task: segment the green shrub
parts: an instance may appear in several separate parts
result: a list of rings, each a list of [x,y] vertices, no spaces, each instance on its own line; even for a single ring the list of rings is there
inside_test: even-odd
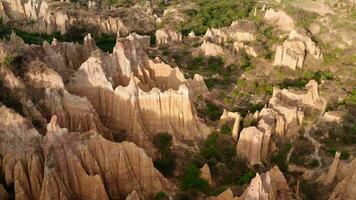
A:
[[[232,130],[231,125],[230,125],[227,123],[225,123],[225,124],[221,126],[220,131],[223,135],[224,134],[231,135],[232,134]]]
[[[315,14],[317,13],[309,12],[301,8],[293,7],[294,6],[289,6],[285,9],[288,14],[291,15],[296,22],[297,25],[303,28],[308,30],[310,26],[317,17],[319,15]]]
[[[159,192],[154,196],[154,200],[167,200],[170,198],[163,192]]]
[[[215,27],[213,28],[228,26],[235,20],[244,18],[248,17],[254,5],[254,1],[248,0],[242,0],[238,1],[232,0],[198,0],[199,10],[195,11],[191,10],[187,13],[189,17],[186,22],[182,27],[186,27],[181,31],[186,34],[193,30],[196,34],[200,35],[205,34],[206,30],[210,27]]]
[[[14,61],[15,57],[16,56],[10,55],[6,55],[3,59],[1,64],[8,67],[12,65]]]
[[[304,138],[298,139],[294,146],[294,149],[291,156],[291,161],[296,164],[306,166],[307,164],[308,159],[308,155],[311,155],[314,151],[314,147],[312,143],[308,140]]]
[[[243,176],[240,176],[238,181],[239,185],[242,185],[250,183],[251,180],[253,180],[251,179],[255,177],[256,173],[253,171],[249,169],[248,169],[244,171],[242,175]]]
[[[189,190],[205,192],[208,191],[209,187],[209,185],[207,181],[201,178],[200,177],[200,172],[199,168],[195,165],[193,164],[189,164],[185,170],[184,174],[182,179],[181,186],[184,192],[185,191]]]
[[[273,155],[271,159],[271,163],[277,165],[281,171],[285,173],[288,172],[288,166],[286,162],[287,157],[288,153],[292,147],[293,146],[289,143],[287,143],[279,142],[278,144],[277,142],[278,149],[279,149],[277,153]]]
[[[165,156],[162,158],[155,160],[154,163],[155,168],[159,170],[164,176],[170,177],[174,175],[175,165],[175,157],[172,155],[168,155],[170,156]]]
[[[112,35],[102,35],[102,36],[96,39],[96,43],[97,47],[101,49],[102,51],[112,53],[114,46],[115,48],[116,42],[116,36]]]
[[[251,61],[251,58],[245,53],[241,55],[243,56],[242,57],[240,63],[240,67],[245,71],[246,71],[250,70],[254,68],[254,66]]]
[[[155,135],[153,142],[156,147],[163,153],[165,153],[169,151],[172,144],[172,135],[169,134],[165,132],[161,132],[163,133],[159,133],[156,137]]]
[[[154,166],[164,175],[169,177],[172,176],[175,169],[176,164],[175,161],[175,156],[171,151],[172,140],[172,136],[170,134],[166,133],[159,133],[158,135],[154,137],[153,141],[154,145],[158,148],[161,154],[161,158],[158,159],[154,161]]]
[[[208,64],[208,69],[214,72],[218,72],[222,70],[223,70],[224,64],[224,60],[220,57],[209,57],[207,62]]]
[[[204,112],[206,116],[207,116],[209,120],[214,121],[218,120],[222,114],[222,109],[221,109],[217,106],[214,104],[208,103],[205,108]]]

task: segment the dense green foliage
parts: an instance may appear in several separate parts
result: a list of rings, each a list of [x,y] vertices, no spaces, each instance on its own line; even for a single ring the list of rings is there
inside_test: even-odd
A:
[[[182,182],[181,186],[184,191],[191,190],[196,191],[200,191],[204,192],[208,191],[209,187],[209,185],[207,181],[201,178],[200,177],[200,172],[199,168],[195,165],[193,164],[189,164],[185,170],[182,180]]]
[[[235,185],[242,185],[249,182],[255,176],[255,172],[249,169],[246,164],[245,160],[239,157],[236,153],[236,148],[234,143],[230,135],[213,133],[206,139],[202,148],[201,149],[198,157],[196,157],[194,162],[200,165],[207,163],[209,166],[213,177],[215,177],[214,181],[216,186]]]
[[[284,79],[279,85],[279,87],[283,88],[294,87],[300,88],[304,88],[306,85],[310,80],[314,80],[318,82],[320,84],[322,80],[332,80],[334,79],[334,75],[331,72],[327,71],[320,71],[314,72],[308,71],[304,71],[302,75],[302,77],[295,79]]]
[[[272,164],[277,165],[282,172],[284,173],[288,171],[288,166],[286,162],[287,157],[288,153],[292,147],[293,146],[289,143],[282,142],[278,142],[277,144],[278,148],[278,152],[272,156],[271,160]]]
[[[312,143],[310,141],[303,137],[301,137],[295,142],[294,147],[291,158],[291,162],[292,162],[299,165],[305,166],[309,166],[310,162],[312,162],[313,161],[309,159],[309,157],[314,151],[314,147]]]
[[[204,113],[207,117],[209,120],[214,121],[218,120],[222,114],[222,109],[221,109],[217,106],[213,104],[209,103],[208,103],[205,108]]]
[[[154,200],[167,200],[170,198],[163,192],[159,192],[154,196]]]
[[[297,25],[306,29],[307,31],[313,22],[314,20],[317,16],[317,14],[312,12],[309,12],[301,8],[296,7],[292,6],[287,6],[286,8],[286,12],[293,17],[293,18],[296,22]]]
[[[234,0],[198,0],[197,2],[199,6],[199,10],[192,10],[186,14],[190,15],[187,21],[187,23],[183,25],[184,29],[182,31],[186,34],[193,30],[197,34],[204,34],[208,28],[212,27],[217,28],[215,27],[220,27],[229,26],[233,21],[244,18],[248,17],[254,5],[254,1],[250,0],[242,0],[238,1]]]
[[[168,176],[172,176],[175,168],[175,157],[173,153],[171,151],[172,140],[172,136],[170,134],[166,133],[159,133],[156,137],[155,135],[153,142],[160,152],[161,156],[162,157],[154,161],[155,166],[163,175]]]

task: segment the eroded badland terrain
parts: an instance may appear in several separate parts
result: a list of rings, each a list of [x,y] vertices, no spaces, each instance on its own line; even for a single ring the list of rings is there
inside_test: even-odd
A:
[[[107,199],[142,200],[293,200],[356,200],[356,0],[255,0],[78,0],[0,0],[0,200],[103,200]]]

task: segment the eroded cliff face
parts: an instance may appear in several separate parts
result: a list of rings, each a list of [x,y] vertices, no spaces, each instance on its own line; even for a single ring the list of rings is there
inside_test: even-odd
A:
[[[256,112],[257,125],[255,126],[244,128],[239,135],[237,142],[236,151],[248,160],[250,165],[260,164],[264,161],[268,160],[269,156],[272,152],[272,135],[275,135],[287,140],[294,140],[298,137],[300,128],[305,116],[308,117],[314,115],[320,115],[323,113],[326,106],[326,102],[324,98],[320,97],[318,91],[318,84],[313,80],[306,85],[306,89],[303,91],[290,91],[286,89],[281,90],[274,87],[273,95],[269,102],[268,107],[263,108],[260,112]]]
[[[277,200],[281,199],[290,200],[292,199],[291,193],[289,189],[288,184],[283,174],[276,165],[272,169],[267,172],[260,175],[257,173],[255,177],[251,181],[249,187],[245,191],[240,197],[234,196],[232,190],[228,189],[219,195],[207,198],[210,200]]]
[[[309,55],[313,58],[318,60],[322,58],[321,50],[311,38],[304,29],[299,29],[297,30],[292,30],[289,35],[288,39],[284,41],[283,45],[277,46],[276,53],[273,65],[278,66],[286,66],[294,70],[297,68],[302,68],[307,55]]]
[[[246,200],[271,200],[284,199],[288,200],[292,199],[290,191],[286,180],[282,173],[276,165],[272,169],[265,173],[260,175],[257,173],[255,177],[251,181],[250,185],[239,199]]]
[[[2,105],[0,109],[1,141],[1,150],[0,154],[3,158],[2,164],[5,176],[6,184],[14,184],[16,199],[104,199],[124,197],[134,190],[142,191],[144,196],[151,197],[159,191],[165,191],[169,193],[169,189],[174,188],[153,166],[152,160],[145,154],[144,150],[129,142],[116,143],[108,141],[94,131],[84,132],[70,132],[66,129],[60,128],[57,122],[57,116],[53,116],[47,127],[47,132],[45,136],[40,135],[33,127],[30,121]]]
[[[74,26],[79,24],[95,28],[102,32],[109,33],[116,33],[127,34],[133,30],[152,31],[154,19],[150,13],[143,8],[133,8],[133,15],[127,16],[123,15],[124,10],[120,11],[111,12],[103,10],[99,11],[90,10],[68,2],[53,2],[42,0],[31,0],[27,1],[15,0],[7,0],[1,2],[0,13],[5,21],[12,21],[31,20],[35,22],[30,26],[22,27],[32,32],[51,33],[58,31],[63,34],[69,31]]]
[[[215,43],[221,44],[225,43],[229,41],[243,42],[247,42],[254,41],[256,38],[256,34],[257,30],[256,25],[251,21],[245,20],[241,20],[239,21],[234,21],[230,26],[217,29],[211,28],[213,29],[208,29],[204,37],[205,40],[209,40]]]
[[[350,163],[344,164],[339,164],[337,168],[336,174],[338,182],[332,193],[329,198],[329,200],[342,200],[340,199],[350,200],[354,199],[356,195],[355,191],[356,179],[356,174],[355,170],[356,164],[356,159],[353,159]],[[335,166],[334,161],[330,167],[330,170],[334,170]]]

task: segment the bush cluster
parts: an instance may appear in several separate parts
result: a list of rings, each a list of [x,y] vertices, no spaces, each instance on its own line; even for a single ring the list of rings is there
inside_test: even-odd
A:
[[[182,33],[187,34],[193,30],[197,34],[201,35],[205,33],[209,27],[217,28],[221,27],[228,26],[234,21],[240,19],[248,17],[253,8],[255,2],[250,0],[242,0],[238,1],[232,0],[198,0],[199,10],[192,10],[185,12],[188,16],[187,23],[182,26],[183,28]]]
[[[162,157],[154,161],[154,165],[163,175],[168,176],[172,176],[175,168],[175,157],[171,150],[172,140],[172,135],[171,135],[167,133],[159,133],[156,137],[155,135],[153,142],[160,152],[161,156]]]

